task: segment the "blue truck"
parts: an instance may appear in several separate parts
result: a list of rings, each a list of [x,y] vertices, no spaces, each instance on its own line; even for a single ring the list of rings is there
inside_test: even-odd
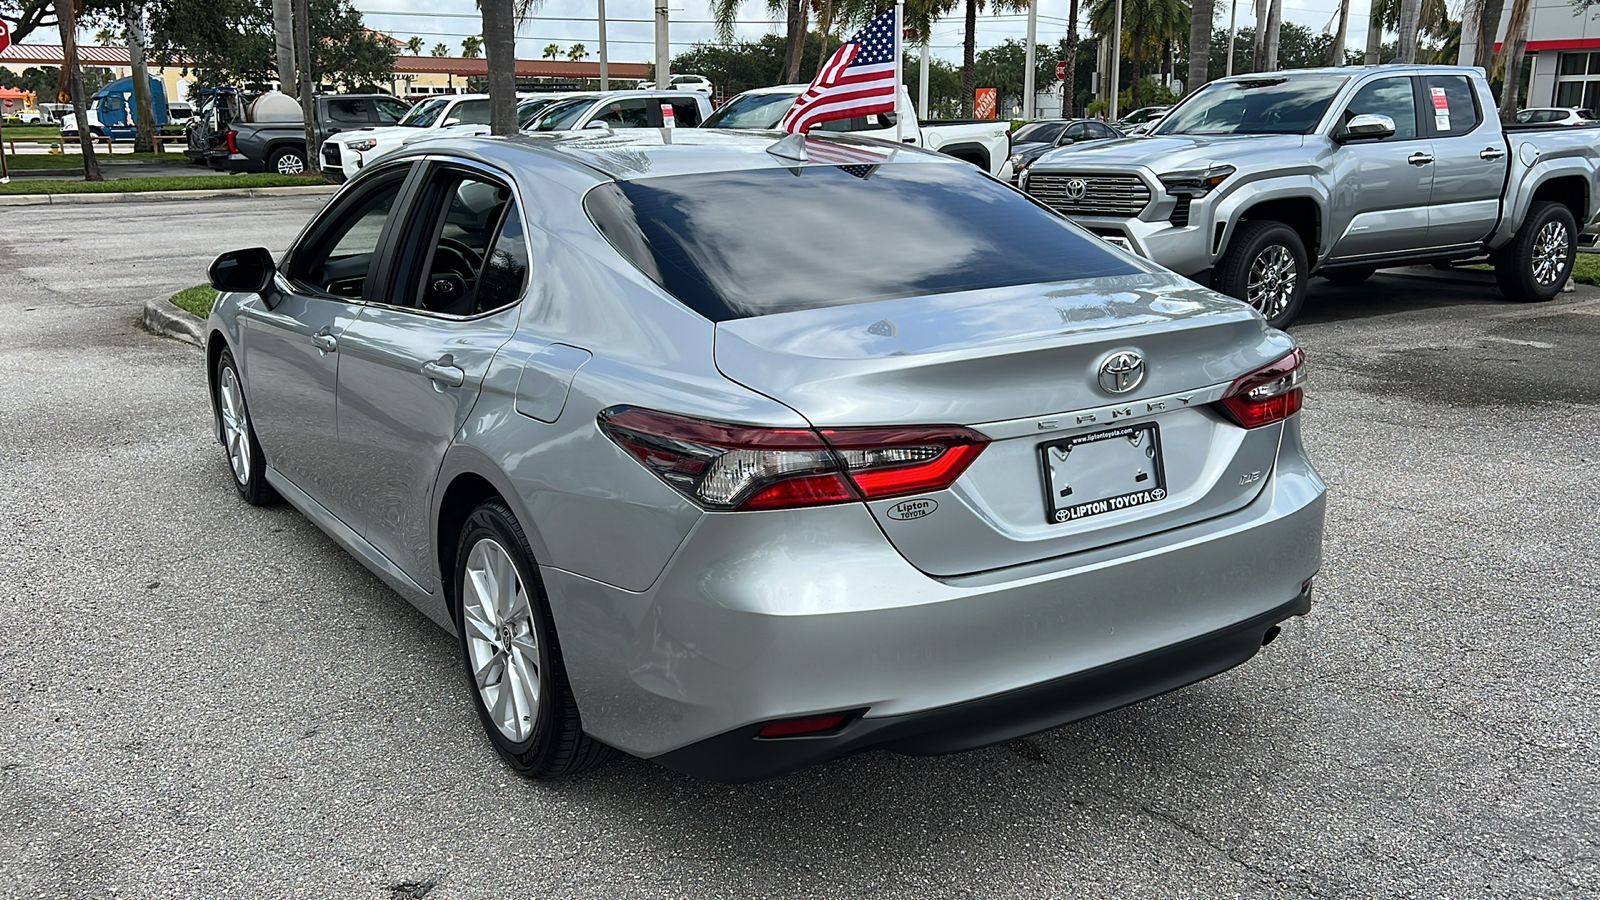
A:
[[[97,91],[86,104],[88,125],[91,135],[109,137],[115,140],[133,140],[136,132],[136,118],[133,88],[133,78],[129,76],[114,80]],[[172,121],[163,83],[157,78],[149,77],[151,103],[156,129],[160,131],[178,123]],[[67,137],[77,136],[77,125],[75,116],[68,114],[61,119],[61,133]]]

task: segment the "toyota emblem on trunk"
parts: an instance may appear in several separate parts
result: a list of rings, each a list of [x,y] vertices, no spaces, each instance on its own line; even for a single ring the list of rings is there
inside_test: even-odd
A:
[[[1088,185],[1082,178],[1072,178],[1065,182],[1064,189],[1067,198],[1073,200],[1082,200],[1086,196]]]
[[[1135,389],[1143,382],[1145,375],[1145,367],[1143,357],[1136,352],[1124,350],[1113,353],[1103,360],[1099,367],[1098,381],[1101,388],[1109,393],[1124,393]]]

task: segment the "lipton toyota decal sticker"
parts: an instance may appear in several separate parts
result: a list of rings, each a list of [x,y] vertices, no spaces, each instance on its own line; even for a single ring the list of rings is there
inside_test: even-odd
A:
[[[921,518],[931,514],[937,509],[938,505],[936,500],[925,498],[918,498],[901,501],[890,507],[887,511],[889,518],[896,520],[909,520]]]

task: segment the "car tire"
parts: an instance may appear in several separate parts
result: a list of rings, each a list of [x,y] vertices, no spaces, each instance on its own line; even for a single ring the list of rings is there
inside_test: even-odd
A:
[[[1242,222],[1213,274],[1213,287],[1258,309],[1273,327],[1286,328],[1297,317],[1304,302],[1309,266],[1303,242],[1295,230],[1280,222],[1264,220]]]
[[[1540,202],[1532,205],[1524,222],[1509,243],[1495,252],[1492,258],[1496,280],[1505,298],[1520,302],[1539,302],[1551,300],[1562,290],[1571,274],[1576,255],[1577,226],[1571,211],[1563,204],[1556,202]]]
[[[267,506],[278,502],[280,496],[266,481],[264,455],[251,420],[237,365],[230,349],[224,349],[218,359],[216,370],[216,400],[214,407],[217,431],[227,452],[235,487],[246,502],[254,506]]]
[[[1368,268],[1366,269],[1344,270],[1324,273],[1323,277],[1331,283],[1342,285],[1353,285],[1366,282],[1377,270]]]
[[[305,153],[297,148],[290,147],[274,151],[268,160],[267,172],[286,175],[294,175],[303,174],[306,169],[306,162]]]
[[[568,682],[552,618],[525,533],[508,507],[499,498],[483,502],[467,517],[458,539],[453,585],[463,670],[484,732],[505,764],[524,777],[547,779],[574,775],[606,759],[610,749],[586,735]]]

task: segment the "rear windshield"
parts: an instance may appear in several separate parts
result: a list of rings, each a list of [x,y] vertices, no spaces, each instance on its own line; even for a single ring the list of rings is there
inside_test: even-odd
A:
[[[702,127],[761,129],[774,129],[793,103],[798,94],[782,93],[752,93],[740,95],[722,106],[706,120]]]
[[[894,298],[1135,273],[1142,271],[1100,240],[972,167],[935,163],[887,165],[826,165],[659,177],[600,185],[584,201],[593,222],[618,250],[673,296],[708,319],[718,321]]]

